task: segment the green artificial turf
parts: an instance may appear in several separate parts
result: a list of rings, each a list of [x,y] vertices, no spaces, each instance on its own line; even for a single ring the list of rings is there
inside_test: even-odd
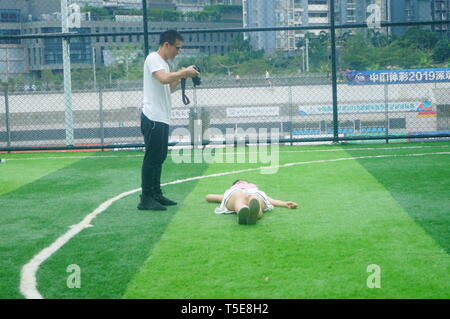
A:
[[[52,172],[71,164],[91,154],[83,152],[71,156],[67,159],[67,153],[33,153],[11,154],[0,154],[0,158],[7,159],[5,163],[0,164],[0,195],[11,191],[51,173]],[[50,157],[58,157],[61,159],[55,160],[46,160]],[[45,160],[38,160],[41,158]]]
[[[310,164],[280,168],[276,174],[266,175],[256,168],[270,164],[252,163],[176,164],[168,157],[163,172],[163,182],[192,177],[251,168],[251,172],[200,179],[163,187],[166,195],[180,203],[165,212],[141,212],[136,209],[138,192],[116,202],[92,222],[93,227],[85,229],[42,264],[37,274],[38,288],[45,298],[387,298],[449,298],[449,275],[448,198],[445,191],[449,185],[448,155],[432,155],[424,157],[404,157],[323,162],[319,161],[366,156],[442,152],[449,151],[450,142],[436,143],[280,147],[279,164],[318,161]],[[2,282],[0,288],[1,298],[21,298],[18,288],[20,267],[110,197],[139,187],[142,152],[104,152],[78,161],[69,159],[8,162],[0,165],[0,179],[8,191],[0,195],[2,208],[1,265]],[[254,227],[238,226],[235,215],[214,215],[216,205],[203,200],[206,193],[222,193],[236,178],[246,178],[258,185],[273,198],[296,201],[300,207],[296,210],[278,208],[266,214]],[[369,289],[366,284],[369,264],[377,264],[382,268],[381,289]],[[72,264],[80,265],[81,272],[81,288],[68,288],[66,282],[69,275],[66,268]],[[18,163],[28,177],[20,176],[21,184],[16,184],[15,173],[1,174],[3,168]],[[12,154],[7,156],[19,158],[34,156],[44,157],[65,156],[59,154]],[[420,210],[425,204],[430,208],[430,214]],[[82,158],[90,154],[76,154]]]
[[[450,198],[449,194],[450,184],[450,165],[448,160],[443,159],[439,154],[434,157],[428,157],[423,160],[419,158],[414,160],[407,158],[399,158],[395,159],[395,169],[391,168],[392,163],[389,161],[359,161],[362,166],[371,174],[389,191],[391,195],[403,208],[411,217],[418,224],[440,245],[450,254]],[[428,147],[435,144],[442,151],[450,151],[449,144],[436,143],[422,143]],[[348,152],[357,157],[357,152],[353,151]]]
[[[265,176],[248,173],[239,176],[255,182],[272,197],[287,200],[296,200],[301,205],[297,211],[278,208],[267,214],[253,227],[238,226],[235,216],[218,216],[211,213],[215,205],[201,202],[201,198],[212,189],[223,189],[231,179],[227,178],[227,183],[219,183],[205,179],[199,183],[187,200],[188,204],[174,217],[165,234],[127,290],[124,298],[448,298],[450,259],[443,249],[416,224],[383,186],[356,161],[346,161],[281,168],[276,176]],[[380,265],[382,272],[382,289],[369,289],[366,283],[368,276],[367,267],[372,264]],[[307,160],[307,154],[301,154],[296,157],[297,161]],[[395,160],[387,159],[391,168],[395,167]],[[346,151],[336,155],[351,157]],[[439,159],[448,162],[448,156]],[[423,158],[411,160],[428,161]],[[214,172],[212,168],[205,173]]]
[[[180,184],[174,192],[167,191],[166,195],[180,204],[162,212],[148,211],[139,211],[136,207],[139,201],[139,193],[133,194],[112,205],[107,211],[97,217],[92,223],[94,227],[86,229],[59,251],[47,262],[43,266],[38,275],[39,284],[45,298],[121,298],[128,283],[134,276],[147,257],[152,247],[164,236],[166,227],[183,204],[184,199],[191,191],[196,182],[194,181],[188,184]],[[120,190],[112,184],[108,188],[108,192],[116,191],[112,195],[139,187],[141,158],[134,163],[123,164],[128,167],[126,174],[117,175],[124,170],[119,169],[115,175],[106,176],[111,183],[113,178],[124,187]],[[181,173],[170,160],[164,166],[162,182],[188,176],[201,176],[206,165],[186,165]],[[80,266],[81,274],[81,289],[69,289],[66,283],[69,273],[66,272],[67,266],[75,263]],[[85,210],[86,215],[91,211]]]

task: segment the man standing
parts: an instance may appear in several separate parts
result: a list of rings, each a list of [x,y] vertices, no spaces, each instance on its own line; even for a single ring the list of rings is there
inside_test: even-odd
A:
[[[266,74],[265,76],[266,82],[270,85],[268,86],[272,86],[272,84],[270,78],[270,74],[268,70],[266,70]]]
[[[176,72],[170,72],[168,61],[174,59],[178,54],[183,42],[183,37],[176,30],[169,30],[164,32],[160,35],[159,48],[156,52],[150,53],[147,57],[144,64],[143,103],[143,110],[141,116],[141,131],[144,136],[145,148],[145,154],[141,171],[142,187],[141,199],[137,208],[140,210],[166,210],[165,206],[176,205],[177,203],[163,196],[160,185],[162,165],[167,156],[168,149],[169,129],[171,114],[171,93],[177,88],[181,78],[194,77],[200,74],[193,67],[183,68]]]

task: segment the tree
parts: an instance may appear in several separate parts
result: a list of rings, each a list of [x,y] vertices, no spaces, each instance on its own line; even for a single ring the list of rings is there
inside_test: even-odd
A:
[[[352,69],[357,70],[364,70],[369,68],[371,63],[370,59],[371,53],[366,38],[362,32],[358,32],[350,37],[347,40],[343,49],[342,57],[344,62],[344,68]]]
[[[387,36],[379,31],[376,31],[372,29],[370,29],[367,31],[367,35],[370,42],[372,46],[377,47],[382,47],[387,45],[389,41]]]
[[[251,47],[250,40],[244,40],[243,35],[239,35],[238,37],[233,39],[230,44],[228,48],[229,53],[228,55],[230,59],[230,63],[233,64],[241,63],[247,61],[251,59],[258,59],[264,57],[264,50],[255,50]]]
[[[302,65],[302,56],[298,55],[294,55],[292,51],[291,52],[277,51],[268,59],[266,69],[271,70],[272,73],[278,73],[281,71],[284,73],[296,73],[301,69]]]
[[[345,45],[346,41],[352,36],[352,31],[346,30],[347,31],[343,31],[341,35],[337,38],[339,39],[337,40],[340,45]]]
[[[439,40],[438,36],[435,32],[427,31],[429,30],[424,30],[420,27],[409,27],[405,33],[399,40],[402,46],[410,48],[425,49],[432,50],[436,44]]]
[[[51,70],[46,69],[41,72],[41,79],[44,86],[48,91],[52,85],[53,86],[57,81],[58,83],[59,78],[55,75],[53,73]]]
[[[129,74],[130,66],[137,58],[139,54],[138,50],[132,46],[128,44],[121,47],[115,48],[113,49],[112,54],[115,59],[115,60],[114,64],[118,64],[123,66],[125,74],[125,77],[128,81],[129,77]]]
[[[323,64],[328,62],[328,49],[330,45],[330,36],[328,32],[323,31],[322,30],[318,36],[316,36],[308,32],[305,36],[309,39],[309,59],[311,67],[316,70]]]
[[[85,86],[91,87],[93,79],[93,75],[92,68],[88,68],[90,69],[72,69],[71,74],[71,78],[74,88],[82,88],[87,87]]]
[[[24,77],[21,73],[20,75],[16,75],[8,78],[7,82],[4,82],[4,85],[8,85],[11,91],[14,90],[21,90],[23,89],[26,82]]]
[[[202,55],[194,57],[188,57],[180,58],[176,60],[176,67],[187,67],[191,65],[196,65],[200,67],[202,74],[212,73],[213,74],[218,74],[223,73],[223,69],[217,64],[223,63],[227,63],[226,58],[218,55]]]
[[[450,41],[447,39],[441,39],[436,45],[433,51],[432,56],[433,59],[435,63],[442,63],[446,61],[450,58]]]
[[[263,58],[258,58],[260,59],[252,59],[245,62],[240,65],[238,69],[239,69],[239,73],[245,75],[250,75],[254,76],[258,74],[264,74],[265,72],[268,68],[267,60]]]

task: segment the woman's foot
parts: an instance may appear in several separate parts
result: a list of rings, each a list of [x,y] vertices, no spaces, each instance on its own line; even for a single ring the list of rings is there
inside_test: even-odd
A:
[[[249,215],[249,207],[247,206],[243,206],[239,209],[238,214],[238,223],[242,225],[248,224],[247,223]]]
[[[258,220],[258,216],[260,209],[260,203],[257,198],[252,198],[249,202],[249,215],[247,224],[256,224],[257,218]]]
[[[238,212],[238,223],[242,225],[251,225],[256,224],[256,222],[258,218],[258,214],[260,210],[260,204],[258,200],[259,199],[253,198],[249,201],[249,206],[242,206]]]

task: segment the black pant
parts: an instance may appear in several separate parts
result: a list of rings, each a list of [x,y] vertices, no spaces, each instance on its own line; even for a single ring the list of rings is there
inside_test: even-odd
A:
[[[167,156],[168,150],[169,125],[164,123],[150,120],[142,113],[141,116],[141,131],[144,136],[145,150],[141,174],[141,180],[142,194],[150,196],[158,194],[162,194],[160,184],[162,165]]]

